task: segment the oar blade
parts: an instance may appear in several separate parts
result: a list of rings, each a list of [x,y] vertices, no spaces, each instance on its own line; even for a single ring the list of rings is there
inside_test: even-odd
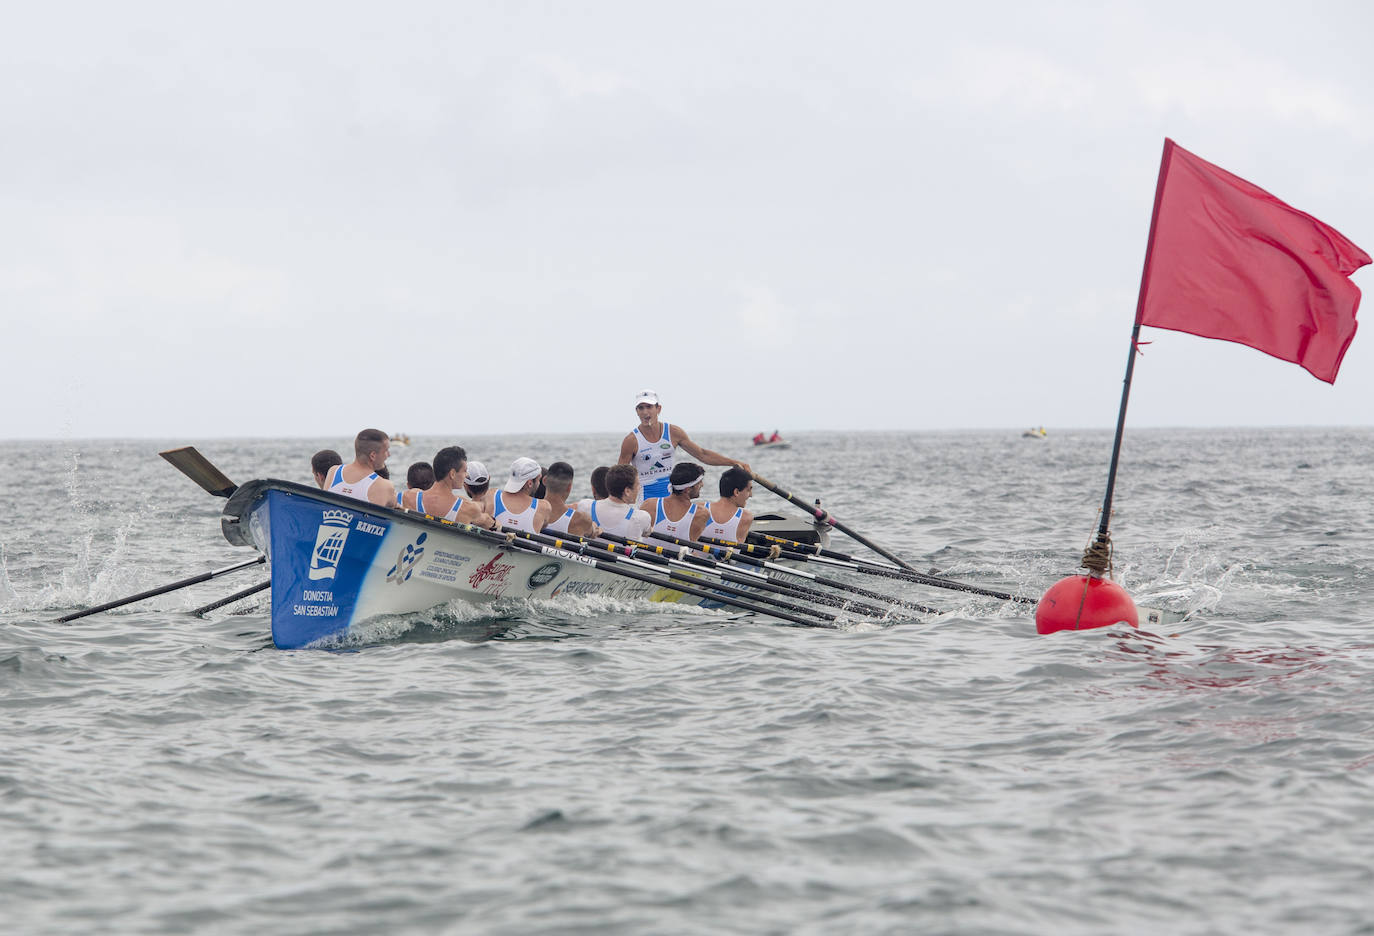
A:
[[[158,453],[162,457],[212,495],[228,498],[238,487],[192,445]]]

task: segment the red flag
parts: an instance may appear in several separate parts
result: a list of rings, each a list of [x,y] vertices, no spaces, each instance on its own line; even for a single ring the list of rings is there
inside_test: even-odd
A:
[[[1241,343],[1301,366],[1322,380],[1332,383],[1356,330],[1360,291],[1348,277],[1372,258],[1330,226],[1290,206],[1260,188],[1192,154],[1166,138],[1135,323]]]

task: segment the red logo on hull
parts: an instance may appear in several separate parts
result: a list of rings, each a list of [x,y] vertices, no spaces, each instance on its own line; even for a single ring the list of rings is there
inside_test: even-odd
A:
[[[504,586],[508,575],[514,569],[513,565],[506,564],[501,562],[503,556],[498,554],[486,563],[478,566],[468,579],[471,588],[477,589],[485,583],[490,583],[490,587],[482,590],[488,594],[499,593]]]

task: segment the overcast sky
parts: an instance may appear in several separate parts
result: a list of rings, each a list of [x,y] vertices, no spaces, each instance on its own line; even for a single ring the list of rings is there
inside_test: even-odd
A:
[[[4,328],[0,438],[348,436],[365,425],[417,434],[629,430],[635,390],[656,387],[668,418],[695,431],[1110,427],[1115,421],[1163,137],[1265,188],[1374,252],[1374,7],[1366,3],[914,3],[145,3],[7,4],[0,44],[0,311]],[[1252,349],[1154,329],[1136,369],[1129,426],[1374,424],[1374,324],[1355,339],[1334,387]],[[1353,280],[1368,294],[1374,275],[1367,266]]]

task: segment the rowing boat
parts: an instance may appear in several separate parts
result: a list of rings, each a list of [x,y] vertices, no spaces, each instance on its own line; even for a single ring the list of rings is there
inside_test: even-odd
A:
[[[778,441],[762,442],[757,442],[753,443],[753,450],[768,449],[786,450],[791,448],[791,441],[779,440]]]
[[[255,480],[238,487],[226,503],[220,524],[230,544],[255,547],[269,559],[271,577],[271,622],[273,643],[280,648],[292,649],[343,638],[351,627],[379,616],[417,613],[456,600],[482,605],[502,598],[549,599],[564,595],[597,596],[720,607],[707,591],[696,595],[621,571],[611,572],[586,554],[446,522],[419,513],[376,506],[291,481]]]

